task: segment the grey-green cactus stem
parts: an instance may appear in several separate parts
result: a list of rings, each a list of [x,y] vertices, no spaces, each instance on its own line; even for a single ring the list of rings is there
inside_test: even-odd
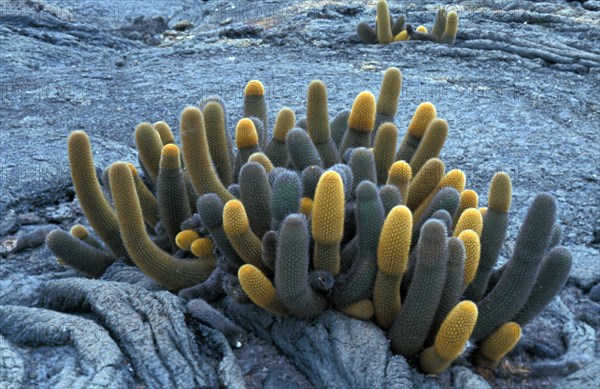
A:
[[[240,198],[246,210],[251,228],[255,235],[260,238],[270,229],[271,215],[271,189],[265,169],[258,162],[248,162],[241,168],[239,177],[240,191]]]
[[[277,259],[275,273],[275,283],[277,294],[290,313],[301,318],[310,318],[315,316],[325,309],[327,302],[324,296],[313,290],[309,284],[309,236],[305,218],[300,214],[291,214],[283,222],[279,236],[277,250]]]
[[[115,261],[115,257],[108,252],[99,248],[93,246],[60,229],[55,229],[49,233],[46,239],[47,248],[57,257],[59,261],[91,277],[98,277],[102,276],[108,267]]]
[[[300,199],[302,192],[301,184],[298,175],[290,171],[285,171],[277,177],[273,186],[273,190],[271,212],[271,229],[278,232],[281,224],[287,215],[298,212],[299,210]]]
[[[417,261],[414,276],[400,312],[388,333],[392,348],[395,352],[407,357],[416,354],[423,346],[433,321],[442,295],[445,282],[448,257],[446,241],[447,232],[443,223],[437,220],[428,220],[423,227],[417,247]]]
[[[309,166],[314,165],[322,167],[323,163],[315,146],[312,142],[308,134],[303,130],[299,128],[295,128],[289,132],[286,140],[286,144],[289,156],[296,170],[301,171]]]
[[[209,193],[200,197],[197,202],[197,210],[203,225],[208,231],[216,246],[220,252],[227,260],[231,267],[236,270],[245,263],[238,255],[226,236],[223,226],[223,212],[224,204],[217,194],[213,193]]]
[[[553,197],[546,193],[542,193],[537,195],[527,214],[516,241],[514,252],[497,284],[488,295],[477,303],[480,314],[479,319],[472,335],[475,340],[483,340],[500,326],[509,321],[520,311],[527,302],[529,296],[535,284],[545,251],[548,246],[556,216],[556,203]]]
[[[523,326],[529,322],[543,310],[561,290],[567,281],[571,269],[572,263],[571,255],[567,249],[563,247],[554,247],[547,255],[542,264],[535,284],[531,293],[524,306],[515,317],[511,320]]]
[[[333,290],[333,300],[337,307],[345,307],[351,304],[370,297],[377,272],[377,250],[379,238],[385,217],[384,208],[374,183],[363,180],[357,188],[356,215],[358,255],[347,273],[339,276]]]

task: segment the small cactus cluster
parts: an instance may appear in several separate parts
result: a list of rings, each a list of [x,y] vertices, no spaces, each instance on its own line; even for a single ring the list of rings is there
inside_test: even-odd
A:
[[[395,120],[402,80],[401,72],[394,67],[385,71],[378,98],[368,91],[359,92],[350,110],[343,110],[330,120],[326,84],[317,80],[308,84],[306,117],[297,121],[293,109],[282,108],[270,129],[262,82],[250,81],[245,88],[244,115],[236,124],[234,140],[228,136],[224,102],[214,96],[201,101],[198,107],[185,107],[180,120],[181,149],[167,123],[141,123],[134,131],[143,178],[132,164],[117,161],[103,173],[104,192],[96,175],[89,138],[83,131],[74,131],[67,140],[71,173],[81,207],[101,243],[85,227],[77,225],[69,232],[58,230],[48,236],[47,245],[60,261],[88,275],[98,277],[120,256],[157,282],[187,299],[200,298],[210,302],[226,294],[241,303],[252,302],[272,314],[309,319],[331,307],[357,319],[372,320],[387,333],[394,351],[407,357],[418,355],[423,372],[441,373],[463,352],[469,339],[478,345],[473,357],[477,364],[493,369],[520,339],[522,327],[540,312],[565,284],[571,265],[570,253],[559,245],[555,200],[548,194],[538,194],[529,210],[517,240],[511,260],[494,271],[507,231],[512,185],[507,173],[497,173],[491,181],[486,208],[480,208],[478,193],[466,188],[466,174],[459,169],[448,170],[439,156],[449,132],[448,122],[439,117],[432,103],[419,104],[401,140]]]
[[[422,24],[415,29],[411,24],[406,23],[406,18],[403,14],[394,20],[390,13],[387,0],[378,0],[376,9],[377,13],[374,29],[366,22],[362,22],[357,25],[357,35],[365,44],[388,44],[393,42],[411,40],[428,41],[450,45],[454,45],[458,29],[458,14],[454,11],[446,12],[445,8],[441,7],[437,10],[433,26],[431,32]]]

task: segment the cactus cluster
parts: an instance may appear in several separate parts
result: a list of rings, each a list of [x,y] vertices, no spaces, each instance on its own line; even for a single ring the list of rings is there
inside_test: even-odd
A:
[[[201,297],[209,302],[227,294],[242,304],[250,301],[275,315],[311,319],[330,306],[358,319],[371,320],[387,332],[393,351],[408,357],[419,354],[422,371],[439,374],[462,353],[469,339],[479,346],[473,357],[478,364],[491,368],[518,343],[522,327],[540,312],[565,284],[572,263],[568,250],[557,246],[556,205],[550,194],[537,195],[523,224],[511,260],[495,270],[508,225],[512,185],[508,174],[501,172],[492,177],[486,208],[479,208],[479,195],[466,187],[467,176],[460,169],[448,170],[440,155],[450,128],[430,102],[419,104],[401,140],[395,120],[402,79],[399,69],[391,68],[385,71],[378,98],[368,91],[359,92],[350,110],[345,110],[330,119],[326,84],[315,80],[308,85],[306,117],[297,121],[291,108],[280,109],[273,128],[269,128],[263,83],[251,80],[245,89],[244,116],[237,122],[233,141],[228,135],[224,103],[214,96],[182,111],[180,123],[181,150],[166,122],[138,124],[135,133],[143,179],[131,163],[115,162],[104,172],[105,193],[96,176],[89,139],[83,131],[72,132],[68,144],[72,178],[80,204],[99,241],[83,226],[75,226],[70,233],[58,230],[48,235],[48,246],[60,261],[90,276],[99,276],[120,256],[162,285],[188,299]]]
[[[431,32],[422,24],[415,29],[413,25],[406,23],[406,18],[403,14],[394,20],[390,13],[387,0],[378,0],[376,10],[377,14],[374,28],[370,26],[368,22],[362,22],[357,25],[357,34],[361,41],[367,44],[387,44],[399,41],[413,40],[428,41],[450,45],[454,45],[458,29],[458,14],[454,11],[446,12],[445,8],[441,7],[437,10]]]

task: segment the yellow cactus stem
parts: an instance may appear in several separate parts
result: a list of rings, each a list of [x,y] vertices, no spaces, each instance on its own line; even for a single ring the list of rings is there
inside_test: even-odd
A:
[[[211,158],[209,150],[202,112],[197,107],[187,107],[182,111],[180,124],[181,132],[182,149],[186,167],[195,192],[200,196],[212,192],[217,194],[221,200],[225,202],[234,198],[223,185],[218,176]]]
[[[287,311],[284,305],[277,295],[274,287],[271,281],[257,268],[250,264],[244,264],[238,271],[238,276],[241,286],[244,291],[253,302],[260,307],[273,314],[283,316],[287,315]]]
[[[490,192],[488,195],[488,208],[500,213],[507,213],[510,207],[512,198],[512,184],[509,175],[503,171],[495,174],[492,180],[493,185],[490,185]]]
[[[419,32],[424,33],[428,33],[428,31],[426,27],[422,25],[421,25],[417,27],[416,31]]]
[[[252,154],[251,154],[248,160],[248,162],[256,162],[262,165],[268,175],[271,171],[272,171],[274,167],[270,160],[264,153],[260,152],[256,152]]]
[[[159,220],[159,216],[158,203],[156,198],[139,176],[137,169],[130,163],[128,165],[132,173],[137,193],[139,198],[144,220],[149,226],[153,228]]]
[[[400,310],[401,303],[399,290],[402,278],[407,266],[412,234],[412,214],[406,206],[399,206],[392,208],[384,222],[381,232],[377,252],[377,262],[378,270],[374,287],[373,298],[376,322],[382,329],[389,329]]]
[[[246,96],[264,96],[265,91],[264,86],[261,81],[257,80],[252,80],[247,83],[247,84],[245,88],[244,93]]]
[[[453,226],[456,226],[458,220],[464,211],[469,208],[477,208],[479,199],[478,198],[478,194],[474,190],[468,189],[462,192],[460,198],[459,207],[457,211],[453,220]]]
[[[70,230],[70,234],[80,240],[83,240],[89,236],[89,232],[87,228],[84,226],[80,224],[76,224],[72,226]]]
[[[521,338],[522,332],[520,325],[514,322],[508,322],[501,326],[480,344],[479,353],[477,360],[478,365],[485,367],[491,370],[495,369],[499,364],[501,359],[515,347]]]
[[[320,176],[315,193],[312,210],[312,235],[315,242],[314,267],[318,270],[325,270],[330,272],[334,275],[339,274],[340,264],[340,244],[343,237],[345,206],[344,189],[341,177],[336,171],[327,171]]]
[[[405,30],[403,30],[394,37],[394,41],[404,41],[409,40],[410,37],[409,36],[407,31]]]
[[[376,116],[376,101],[374,95],[368,91],[364,91],[359,93],[359,94],[354,101],[348,121],[349,127],[356,131],[367,133],[370,133],[373,129]]]
[[[439,158],[432,158],[426,162],[419,172],[411,181],[408,190],[406,204],[413,211],[417,209],[423,202],[427,200],[429,195],[436,190],[444,176],[445,172],[445,165]]]
[[[463,243],[466,253],[464,275],[464,280],[463,289],[467,287],[474,279],[476,275],[479,264],[481,249],[479,235],[475,231],[469,230],[464,230],[457,236]]]
[[[84,226],[80,224],[76,224],[70,228],[70,234],[76,238],[94,247],[100,249],[104,249],[98,240],[97,240],[89,234],[89,230]],[[64,260],[63,263],[64,265]]]
[[[376,112],[392,118],[396,115],[400,93],[402,88],[402,74],[398,68],[394,67],[390,67],[384,72],[379,95],[377,101]],[[380,126],[382,123],[378,121]],[[394,142],[394,148],[396,145]]]
[[[416,138],[421,139],[430,123],[435,119],[437,114],[435,107],[432,103],[428,102],[424,102],[419,105],[416,110],[406,131]]]
[[[104,195],[97,177],[89,138],[84,131],[73,131],[68,138],[68,157],[71,176],[80,205],[91,227],[100,238],[110,249],[115,257],[128,256],[122,240],[117,217],[112,207]]]
[[[481,207],[478,209],[482,216],[483,217],[485,217],[485,215],[488,209],[488,207]]]
[[[428,160],[432,158],[438,158],[441,151],[447,138],[448,130],[448,124],[444,119],[438,118],[434,118],[429,125],[421,139],[418,146],[413,155],[410,161],[411,168],[414,174],[417,175],[419,171]]]
[[[439,183],[435,190],[429,194],[429,195],[419,206],[413,213],[414,220],[419,220],[437,193],[442,189],[446,187],[450,187],[455,189],[461,194],[466,184],[466,176],[462,170],[458,169],[454,169],[447,173],[444,177]]]
[[[371,319],[374,314],[374,309],[372,301],[369,299],[363,299],[349,305],[340,309],[341,312],[353,318],[366,321]]]
[[[158,173],[161,154],[163,143],[158,132],[153,127],[150,123],[139,123],[136,128],[134,134],[136,144],[138,151],[139,159],[143,165],[151,181],[155,184]]]
[[[474,208],[469,208],[462,213],[455,227],[453,232],[453,236],[457,237],[461,233],[466,230],[473,230],[480,237],[482,232],[483,224],[483,218],[481,214],[478,209]]]
[[[412,178],[412,171],[410,165],[405,161],[396,161],[390,168],[388,173],[387,184],[394,185],[399,189],[402,199],[402,204],[406,205],[408,194],[408,190],[410,182]]]
[[[405,206],[398,205],[394,207],[387,216],[381,231],[377,252],[377,259],[378,269],[384,273],[401,277],[406,270],[409,252],[410,252],[412,229],[412,215],[409,209]]]
[[[350,114],[348,118],[348,127],[342,138],[339,148],[339,154],[343,156],[346,151],[350,148],[364,147],[369,148],[372,144],[372,134],[374,129],[376,117],[376,103],[374,95],[368,91],[363,91],[357,95],[353,103]]]
[[[454,44],[458,29],[458,14],[454,11],[450,11],[447,15],[445,30],[441,38],[441,42],[451,45]]]
[[[175,142],[174,136],[170,127],[166,122],[162,121],[159,121],[155,123],[154,122],[153,127],[157,133],[158,133],[163,144],[164,145],[170,144],[174,144]]]
[[[436,336],[434,345],[422,351],[420,355],[420,365],[422,370],[428,374],[438,374],[445,370],[463,351],[466,344],[473,330],[477,320],[478,312],[477,305],[470,301],[466,300],[456,305],[444,320]]]
[[[126,163],[116,162],[109,168],[110,185],[117,215],[118,221],[124,244],[130,257],[137,267],[160,284],[169,289],[177,290],[195,285],[204,281],[211,273],[213,268],[197,260],[181,259],[176,258],[163,251],[151,240],[146,231],[131,171]]]
[[[275,124],[273,130],[273,138],[283,143],[285,143],[288,132],[295,127],[296,119],[294,111],[287,107],[283,107],[279,112],[276,118]]]
[[[389,43],[393,41],[393,37],[392,33],[390,19],[391,21],[390,14],[388,4],[386,0],[379,0],[377,4],[377,11],[376,15],[377,27],[377,39],[380,44],[385,44]]]
[[[200,238],[199,234],[195,230],[189,229],[187,230],[183,230],[177,234],[176,239],[176,245],[181,249],[187,251],[191,251],[192,242]]]
[[[205,237],[195,240],[191,245],[190,249],[193,254],[200,259],[208,266],[216,267],[216,257],[214,251],[214,245],[212,239]]]
[[[300,205],[299,212],[306,216],[306,217],[310,217],[312,213],[313,204],[313,200],[311,198],[307,197],[302,197],[300,201]]]
[[[224,207],[223,212],[223,226],[226,236],[237,253],[245,262],[253,265],[266,273],[271,273],[262,262],[262,241],[251,231],[248,218],[244,207],[241,201],[235,199],[227,202]]]
[[[236,127],[235,136],[236,145],[240,149],[256,146],[258,143],[258,134],[254,124],[251,119],[246,118],[242,118],[238,123]]]
[[[434,105],[429,102],[424,102],[419,105],[415,111],[407,130],[404,135],[403,139],[396,155],[396,160],[404,160],[410,163],[420,143],[422,138],[431,122],[435,119],[437,114]]]
[[[389,177],[389,171],[395,160],[398,131],[396,125],[390,122],[385,122],[380,125],[374,140],[374,147],[370,149],[374,156],[377,175],[377,182],[379,185],[383,185]]]
[[[193,241],[190,246],[190,251],[197,257],[203,257],[210,256],[214,254],[214,245],[212,239],[205,237],[199,237]],[[191,231],[190,229],[186,231]]]
[[[164,166],[160,166],[170,169],[176,169],[180,167],[180,152],[178,147],[174,144],[168,144],[163,147],[161,154],[163,163]]]

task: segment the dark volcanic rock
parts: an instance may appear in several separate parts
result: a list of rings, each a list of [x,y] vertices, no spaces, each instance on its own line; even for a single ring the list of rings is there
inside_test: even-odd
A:
[[[239,304],[228,298],[223,301],[224,310],[237,322],[263,339],[273,342],[296,368],[302,372],[315,387],[332,387],[336,388],[359,387],[403,387],[411,385],[411,373],[405,359],[400,356],[390,357],[389,341],[381,330],[372,323],[353,319],[335,311],[327,311],[312,321],[306,321],[289,318],[283,319],[275,317],[251,304]]]

